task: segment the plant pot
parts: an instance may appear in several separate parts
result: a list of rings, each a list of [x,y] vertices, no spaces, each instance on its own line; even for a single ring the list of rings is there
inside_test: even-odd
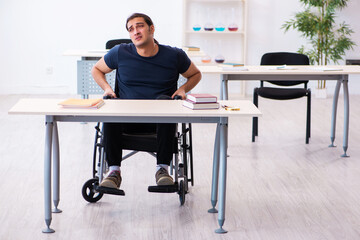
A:
[[[327,98],[327,88],[316,88],[315,91],[315,96],[316,98],[325,99]]]

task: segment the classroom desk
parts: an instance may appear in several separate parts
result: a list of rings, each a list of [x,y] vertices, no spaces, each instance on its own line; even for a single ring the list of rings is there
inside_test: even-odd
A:
[[[105,105],[99,109],[66,109],[62,108],[57,104],[63,99],[21,99],[9,110],[9,114],[34,115],[45,115],[45,144],[44,167],[44,192],[45,222],[47,227],[42,232],[49,233],[55,232],[50,227],[52,219],[52,212],[59,213],[58,205],[60,199],[59,195],[60,183],[59,179],[60,171],[59,142],[58,135],[57,122],[141,122],[164,123],[216,123],[217,125],[214,149],[213,169],[211,193],[211,200],[212,208],[208,211],[213,213],[217,212],[215,208],[218,200],[218,220],[220,228],[215,231],[218,233],[223,233],[227,232],[223,228],[225,217],[226,176],[227,168],[227,151],[228,129],[228,117],[252,117],[261,115],[260,111],[249,101],[220,101],[222,104],[240,107],[240,111],[227,111],[222,108],[215,110],[193,110],[183,107],[181,100],[105,100]],[[51,195],[52,189],[51,184],[51,180],[52,160],[53,162],[53,198],[54,208],[51,212]]]
[[[349,101],[348,80],[350,74],[360,74],[360,66],[356,65],[328,66],[330,67],[343,69],[340,71],[322,71],[318,69],[322,66],[295,66],[296,70],[270,70],[268,66],[246,66],[247,71],[238,71],[230,70],[224,71],[216,65],[199,65],[198,68],[204,74],[216,74],[220,75],[221,86],[220,89],[220,99],[228,100],[228,81],[266,80],[325,80],[333,80],[337,81],[333,98],[330,135],[331,142],[329,147],[335,147],[334,143],[335,139],[336,121],[338,99],[341,86],[343,84],[344,102],[344,117],[343,140],[343,153],[340,157],[348,157],[347,153],[348,147],[349,121],[350,110],[349,107],[350,99]],[[103,91],[95,83],[90,73],[91,67],[108,51],[104,50],[68,50],[63,53],[64,56],[77,56],[82,58],[78,62],[77,68],[78,80],[78,94],[87,99],[89,94],[102,94]],[[115,77],[108,74],[107,79],[110,85],[113,85]]]
[[[203,74],[219,74],[221,83],[220,94],[220,99],[228,100],[228,81],[262,80],[279,80],[283,81],[296,80],[333,80],[337,81],[333,98],[332,114],[331,121],[331,130],[330,135],[331,143],[328,147],[335,147],[334,143],[335,137],[337,106],[340,88],[343,84],[344,102],[344,119],[343,142],[343,152],[342,157],[347,157],[349,127],[349,101],[348,80],[350,74],[360,74],[360,66],[350,65],[344,66],[328,66],[328,68],[342,69],[338,71],[328,71],[320,70],[321,66],[290,66],[296,69],[290,70],[279,70],[269,69],[271,66],[246,66],[246,71],[239,71],[229,70],[225,71],[216,66],[197,66]]]

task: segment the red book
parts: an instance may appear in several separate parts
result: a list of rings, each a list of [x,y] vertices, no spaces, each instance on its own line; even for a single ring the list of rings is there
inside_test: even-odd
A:
[[[217,101],[217,97],[213,95],[209,94],[188,94],[187,96],[187,100],[189,100],[195,103],[216,103]]]

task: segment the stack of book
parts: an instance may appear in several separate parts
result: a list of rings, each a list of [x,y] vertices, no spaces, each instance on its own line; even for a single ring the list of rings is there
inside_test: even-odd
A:
[[[219,108],[219,104],[217,101],[217,97],[210,94],[189,94],[188,93],[187,98],[184,102],[183,100],[183,106],[187,107],[191,109],[217,109]]]
[[[248,70],[245,66],[244,68],[244,64],[238,63],[224,62],[226,63],[218,64],[218,67],[222,68],[222,70],[229,71],[237,70],[244,71]]]
[[[65,108],[82,108],[93,109],[97,109],[104,105],[105,101],[104,103],[103,99],[77,99],[72,98],[68,99],[57,104]]]
[[[222,63],[218,65],[221,67],[240,67],[244,66],[244,64],[238,63],[224,62],[226,63]]]
[[[183,49],[185,51],[200,51],[200,48],[199,47],[191,46],[184,46]]]

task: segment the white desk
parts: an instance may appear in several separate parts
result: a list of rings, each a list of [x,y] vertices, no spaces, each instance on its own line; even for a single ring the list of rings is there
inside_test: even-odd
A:
[[[216,74],[220,75],[221,86],[220,89],[220,99],[227,100],[228,98],[228,81],[266,80],[281,80],[285,81],[292,80],[335,80],[337,82],[333,98],[333,103],[331,121],[330,138],[331,142],[329,147],[334,147],[336,124],[337,107],[340,88],[343,84],[344,102],[344,119],[343,142],[343,152],[342,157],[347,157],[349,126],[349,116],[350,112],[349,105],[350,101],[349,99],[348,82],[350,74],[360,74],[360,66],[355,65],[335,66],[330,66],[328,67],[341,68],[343,71],[323,71],[317,70],[318,66],[295,66],[296,70],[272,70],[268,69],[268,66],[245,66],[249,71],[225,71],[215,65],[200,65],[198,67],[201,72],[205,74]],[[89,94],[102,93],[101,89],[94,82],[91,75],[89,75],[90,70],[88,69],[96,62],[95,60],[100,58],[108,51],[104,50],[68,50],[62,55],[69,56],[76,56],[81,57],[81,61],[78,61],[78,93],[87,98]],[[107,78],[109,83],[112,84],[114,80],[114,76],[109,75]],[[88,84],[94,84],[89,89]]]
[[[347,157],[348,142],[349,122],[349,101],[348,80],[350,74],[360,74],[360,66],[350,65],[344,66],[327,66],[331,68],[343,69],[340,71],[324,71],[318,70],[320,66],[291,66],[297,69],[291,70],[273,70],[269,69],[269,66],[246,66],[247,71],[224,71],[220,68],[216,66],[200,66],[198,67],[202,73],[209,74],[219,74],[221,82],[220,98],[227,100],[228,98],[228,81],[260,80],[280,80],[284,81],[295,80],[333,80],[337,81],[333,101],[331,124],[331,131],[330,135],[331,143],[328,147],[334,147],[337,107],[338,100],[341,84],[343,85],[344,101],[344,119],[343,142],[343,153],[342,157]]]
[[[60,184],[59,177],[60,168],[59,145],[57,122],[132,122],[173,123],[216,123],[217,127],[214,151],[211,201],[212,207],[208,212],[218,212],[215,208],[219,196],[219,205],[218,220],[220,228],[215,231],[218,233],[223,233],[227,231],[223,229],[225,218],[225,206],[227,159],[228,117],[246,117],[261,116],[260,111],[249,101],[221,101],[223,104],[240,107],[240,111],[227,111],[223,109],[213,110],[192,110],[182,106],[182,101],[168,100],[105,100],[105,105],[99,109],[64,109],[57,105],[62,99],[21,99],[17,104],[10,109],[9,114],[36,115],[44,115],[46,127],[45,140],[44,171],[45,220],[47,227],[43,232],[48,233],[55,232],[50,227],[52,219],[51,202],[51,171],[53,162],[53,193],[54,213],[59,213],[58,205],[60,200],[59,193]]]
[[[91,50],[79,49],[68,49],[70,50],[66,50],[63,54],[65,56],[78,56],[85,60],[86,59],[90,58],[94,58],[98,59],[105,55],[108,51],[109,50],[103,49],[95,49]]]

